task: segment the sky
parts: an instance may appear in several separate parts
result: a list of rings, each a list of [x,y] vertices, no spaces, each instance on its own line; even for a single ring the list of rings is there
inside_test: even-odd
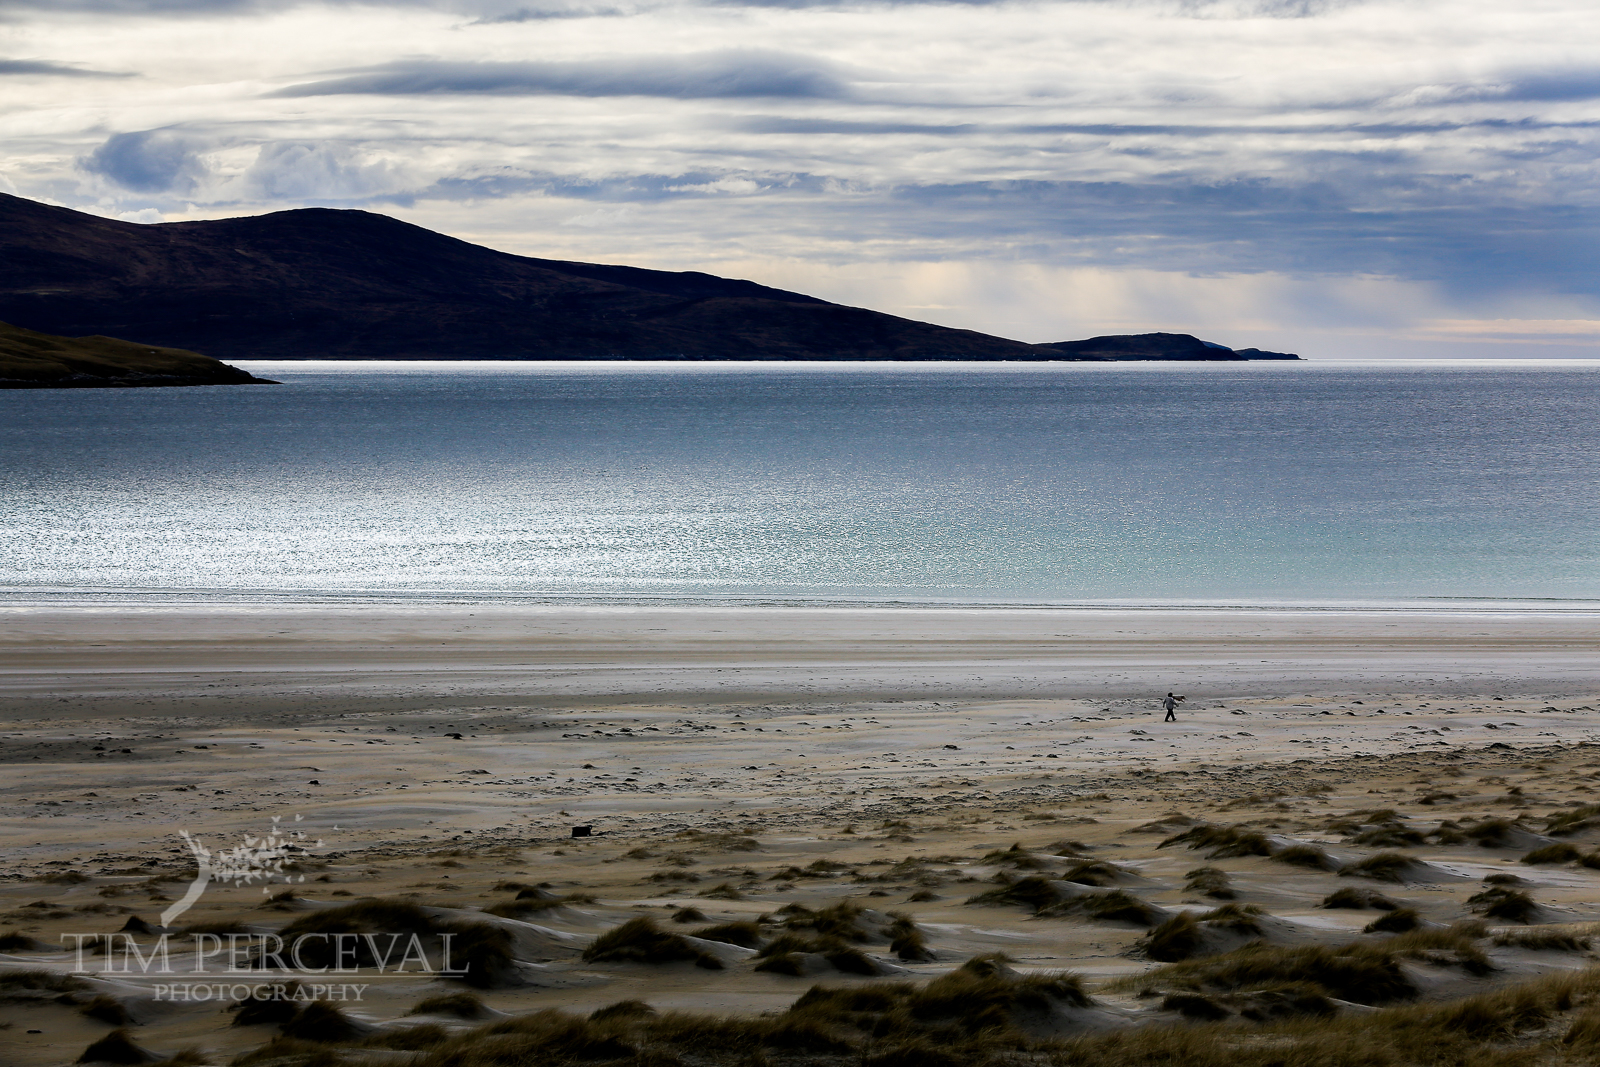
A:
[[[0,0],[0,190],[138,223],[231,217],[313,205],[371,210],[517,254],[729,275],[904,316],[1036,342],[1159,329],[1315,357],[1600,357],[1600,19],[1591,0],[971,0],[392,0],[370,3],[282,0]]]

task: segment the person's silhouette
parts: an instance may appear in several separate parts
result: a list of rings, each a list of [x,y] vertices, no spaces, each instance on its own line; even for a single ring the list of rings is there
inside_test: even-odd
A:
[[[1175,710],[1179,698],[1176,698],[1173,693],[1169,691],[1163,703],[1166,713],[1164,722],[1171,722],[1176,721]]]

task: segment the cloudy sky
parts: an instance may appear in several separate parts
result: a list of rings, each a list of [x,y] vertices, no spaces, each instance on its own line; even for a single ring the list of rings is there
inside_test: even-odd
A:
[[[1036,341],[1159,329],[1316,356],[1600,356],[1600,23],[1591,0],[1114,0],[966,3],[901,0],[390,0],[365,4],[285,0],[0,0],[0,190],[139,222],[223,217],[311,205],[367,208],[516,253],[733,275],[921,319]]]

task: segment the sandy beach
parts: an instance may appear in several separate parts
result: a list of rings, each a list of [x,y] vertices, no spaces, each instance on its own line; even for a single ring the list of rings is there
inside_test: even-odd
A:
[[[1537,975],[1588,966],[1588,948],[1531,949],[1504,931],[1547,927],[1583,933],[1600,918],[1600,871],[1581,861],[1600,839],[1586,821],[1600,767],[1600,662],[1595,615],[1577,611],[1312,611],[508,605],[27,605],[0,607],[0,813],[4,970],[68,974],[85,962],[60,948],[62,935],[118,931],[131,915],[154,923],[196,871],[181,830],[219,850],[279,823],[306,835],[288,886],[211,884],[182,920],[263,932],[372,896],[515,927],[515,976],[476,989],[492,1011],[592,1010],[622,1001],[746,1017],[784,1010],[813,984],[927,980],[1000,950],[1021,970],[1079,973],[1094,1002],[1074,1027],[1124,1027],[1183,1017],[1125,982],[1163,965],[1148,939],[1186,909],[1197,917],[1229,900],[1262,909],[1255,919],[1209,921],[1202,957],[1254,941],[1293,946],[1399,936],[1361,930],[1385,910],[1323,906],[1342,887],[1378,890],[1432,930],[1475,919],[1490,971],[1438,955],[1405,959],[1417,997],[1459,997]],[[152,1000],[148,977],[98,975],[76,993],[0,997],[0,1039],[17,1065],[69,1063],[114,1026],[83,1007],[92,994],[119,1002],[139,1046],[223,1064],[272,1039],[272,1026],[239,1025],[217,1004]],[[756,947],[688,937],[719,966],[584,959],[598,935],[644,915],[670,933],[757,922]],[[855,965],[796,949],[788,971],[757,968],[786,922],[846,902],[858,909]],[[407,1007],[460,983],[388,975],[343,1009],[368,1032],[404,1029]],[[1513,875],[1533,903],[1517,922],[1485,918],[1485,877]],[[1084,892],[1126,894],[1144,912],[1104,918],[1073,903]],[[891,952],[891,910],[913,925],[923,952]],[[1032,878],[1060,897],[1045,906],[1010,888]],[[1175,723],[1163,723],[1158,700],[1170,689],[1186,697]],[[1398,851],[1408,864],[1362,876],[1362,862]],[[1566,842],[1575,848],[1550,863],[1520,862],[1531,851]],[[1164,841],[1204,827],[1250,838]],[[480,1021],[430,1019],[450,1031]]]

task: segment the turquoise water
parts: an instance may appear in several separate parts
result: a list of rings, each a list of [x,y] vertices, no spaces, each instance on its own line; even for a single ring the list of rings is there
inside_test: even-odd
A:
[[[0,392],[0,584],[14,595],[109,593],[225,595],[724,597],[1047,603],[1348,603],[1446,598],[1600,601],[1600,364],[1321,364],[1224,366],[917,366],[430,364],[246,364],[283,387]]]

